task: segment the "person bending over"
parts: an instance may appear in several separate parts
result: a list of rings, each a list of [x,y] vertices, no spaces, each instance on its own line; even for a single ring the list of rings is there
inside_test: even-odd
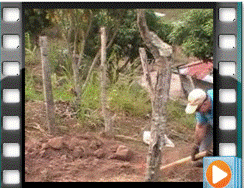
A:
[[[195,156],[198,153],[204,151],[209,151],[212,149],[213,137],[213,89],[211,89],[206,92],[204,90],[200,89],[194,89],[189,93],[188,98],[188,103],[186,108],[185,111],[187,114],[191,114],[195,113],[196,120],[195,135],[195,139],[191,154],[191,158],[193,162],[193,166],[200,167],[204,166],[203,165],[203,161],[202,160],[196,161]]]

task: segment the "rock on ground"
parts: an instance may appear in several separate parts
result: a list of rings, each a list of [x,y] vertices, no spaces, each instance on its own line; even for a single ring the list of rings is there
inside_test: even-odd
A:
[[[63,137],[55,137],[57,138],[53,138],[48,141],[48,145],[53,148],[56,149],[61,149],[62,148],[64,144],[63,139]]]
[[[128,161],[133,157],[133,153],[128,147],[123,145],[119,145],[117,149],[115,154],[112,155],[108,158],[112,159],[116,159],[121,160]]]

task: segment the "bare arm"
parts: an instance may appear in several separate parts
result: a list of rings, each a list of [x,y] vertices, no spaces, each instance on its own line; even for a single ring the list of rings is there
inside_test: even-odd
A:
[[[206,134],[207,130],[207,126],[200,123],[198,123],[196,124],[195,133],[195,143],[198,147],[199,146],[201,142],[204,138]]]

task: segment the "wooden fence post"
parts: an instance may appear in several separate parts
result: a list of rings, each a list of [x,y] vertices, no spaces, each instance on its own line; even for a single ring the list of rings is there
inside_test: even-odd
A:
[[[44,96],[46,108],[47,119],[48,125],[47,123],[49,133],[54,135],[56,132],[55,121],[55,117],[53,97],[52,93],[51,76],[51,72],[50,65],[48,61],[47,44],[47,37],[45,36],[40,36],[39,39],[41,55],[43,79]]]
[[[107,108],[108,104],[107,99],[107,78],[106,74],[107,70],[106,61],[106,46],[107,40],[106,35],[106,31],[105,27],[101,27],[101,97],[102,111],[104,119],[105,125],[105,133],[111,134],[112,130],[112,125],[111,120],[109,116]]]

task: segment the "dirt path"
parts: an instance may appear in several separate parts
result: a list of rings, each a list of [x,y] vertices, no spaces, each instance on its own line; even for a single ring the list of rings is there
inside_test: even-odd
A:
[[[85,132],[75,132],[65,131],[57,137],[51,137],[47,135],[43,126],[45,123],[45,116],[43,102],[29,102],[26,103],[26,118],[25,122],[26,126],[25,153],[25,181],[30,182],[42,181],[43,182],[51,181],[64,182],[105,181],[143,181],[145,176],[146,165],[147,145],[141,143],[137,143],[105,137],[97,133]],[[202,181],[202,169],[190,167],[192,166],[188,164],[176,167],[161,173],[161,181],[179,182],[186,181],[193,181],[195,182]],[[175,148],[165,148],[163,152],[162,164],[167,164],[189,155],[191,147],[191,142],[187,140],[184,141],[175,137],[170,137],[176,146]],[[147,124],[148,120],[129,118],[131,117],[119,117],[116,124],[124,124],[134,126],[134,131],[126,130],[131,133],[131,137],[136,131],[141,130],[141,124]],[[78,121],[67,113],[63,112],[62,109],[66,111],[68,103],[58,103],[60,111],[64,116],[62,122],[63,125],[67,124],[71,129],[76,127]],[[122,145],[124,149],[121,154],[126,155],[125,157],[119,157],[118,150]],[[193,134],[189,130],[186,134]],[[186,138],[191,137],[186,135]]]

